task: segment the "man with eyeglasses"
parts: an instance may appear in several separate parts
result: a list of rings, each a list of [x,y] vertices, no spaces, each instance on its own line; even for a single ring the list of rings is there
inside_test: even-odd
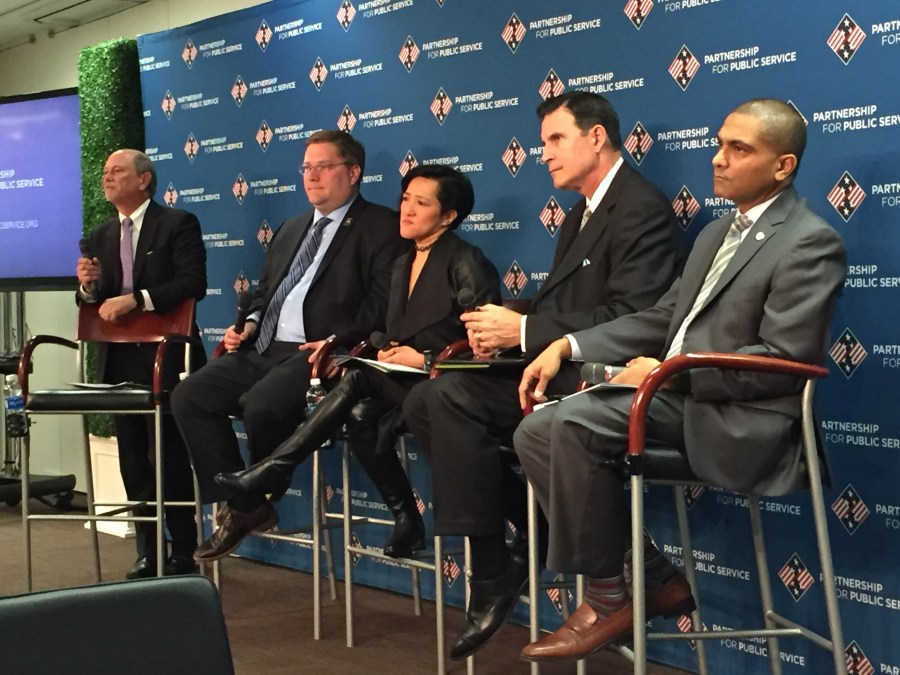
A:
[[[204,503],[222,501],[228,497],[214,481],[215,474],[245,469],[230,418],[242,417],[252,464],[264,459],[291,433],[305,416],[305,395],[316,354],[329,336],[351,333],[367,334],[383,326],[392,264],[401,249],[396,211],[367,202],[358,192],[365,165],[365,149],[359,141],[338,130],[324,130],[309,136],[301,169],[305,191],[313,209],[282,223],[271,241],[263,271],[251,301],[245,326],[239,333],[233,325],[226,330],[223,342],[227,352],[190,376],[175,391],[172,398],[173,412],[192,456]],[[266,500],[231,498],[220,515],[214,534],[193,553],[198,562],[218,559],[230,553],[249,532],[268,530],[278,522],[276,513]]]

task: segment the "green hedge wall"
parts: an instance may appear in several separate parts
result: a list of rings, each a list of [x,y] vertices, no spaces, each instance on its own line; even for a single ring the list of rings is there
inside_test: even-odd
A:
[[[80,105],[81,160],[83,207],[83,232],[87,235],[95,228],[116,214],[115,207],[105,200],[101,184],[103,167],[108,156],[114,151],[121,148],[143,149],[145,141],[138,52],[136,39],[121,38],[104,42],[81,51],[78,62],[78,85]],[[114,434],[111,417],[93,416],[88,423],[92,434],[106,437]],[[95,372],[96,352],[88,350],[88,373]]]

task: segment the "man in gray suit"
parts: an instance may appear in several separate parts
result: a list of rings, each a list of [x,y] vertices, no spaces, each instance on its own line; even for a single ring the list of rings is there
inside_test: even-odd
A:
[[[685,352],[717,351],[770,356],[811,363],[821,361],[834,302],[844,282],[846,254],[840,236],[801,201],[792,185],[806,141],[805,125],[796,110],[779,100],[759,99],[742,104],[727,117],[718,135],[719,149],[713,159],[715,195],[735,201],[736,213],[712,222],[699,234],[681,277],[654,307],[554,341],[525,371],[519,390],[522,404],[543,400],[547,385],[565,359],[626,365],[612,383],[632,387],[607,387],[541,409],[526,418],[515,433],[515,446],[550,524],[548,568],[590,576],[585,602],[558,631],[524,648],[522,658],[541,661],[578,658],[631,635],[633,609],[625,585],[623,565],[629,534],[629,512],[619,476],[601,463],[625,453],[633,388],[663,359]],[[683,448],[694,472],[703,479],[733,490],[778,496],[801,486],[799,422],[801,381],[793,377],[705,369],[692,371],[653,398],[647,420],[647,442]],[[693,599],[684,580],[653,547],[647,547],[647,618],[676,615],[693,608]]]

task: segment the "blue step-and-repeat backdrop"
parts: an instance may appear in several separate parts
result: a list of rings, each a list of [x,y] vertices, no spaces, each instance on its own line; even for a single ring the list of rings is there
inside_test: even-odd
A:
[[[468,172],[477,192],[476,210],[461,227],[462,236],[483,248],[500,270],[508,297],[531,297],[547,274],[563,214],[578,197],[555,190],[540,160],[539,124],[533,109],[544,98],[575,88],[607,95],[620,113],[628,160],[670,196],[688,245],[705,224],[733,207],[712,193],[710,165],[718,126],[731,108],[751,96],[789,99],[808,122],[809,144],[797,184],[812,206],[844,236],[849,253],[849,278],[834,320],[827,361],[832,375],[819,387],[820,428],[830,447],[834,479],[829,517],[851,673],[900,673],[900,579],[898,545],[900,538],[900,417],[888,390],[900,366],[897,301],[900,284],[900,88],[890,84],[900,65],[900,7],[893,0],[794,2],[778,0],[489,0],[281,0],[181,28],[139,38],[148,151],[158,164],[161,200],[199,215],[208,249],[210,289],[198,312],[207,348],[212,349],[235,314],[235,292],[256,284],[267,246],[279,222],[307,207],[299,172],[306,138],[317,129],[340,128],[357,136],[369,150],[363,192],[369,200],[396,206],[401,175],[415,164],[446,163]],[[759,604],[744,498],[726,491],[701,490],[689,495],[707,627],[743,627]],[[763,501],[776,603],[780,612],[824,628],[821,585],[807,497]],[[767,672],[766,645],[758,641],[722,640],[710,644],[714,673],[737,674]],[[653,535],[666,554],[681,566],[670,492],[652,493],[649,515]],[[781,641],[785,673],[827,673],[833,669],[826,652],[796,640]],[[254,540],[242,546],[241,554],[308,570],[311,553],[297,546]],[[393,566],[366,557],[355,563],[357,580],[409,593],[409,575]],[[279,508],[284,528],[308,518],[309,468],[304,466]],[[366,476],[355,472],[352,500],[361,511],[386,515]],[[462,556],[444,560],[444,580],[453,603],[463,602]],[[413,448],[412,476],[427,515],[430,511],[430,470]],[[342,498],[338,452],[330,452],[327,471],[331,509],[339,512]],[[693,669],[689,644],[655,645],[655,657]],[[354,534],[365,547],[383,546],[386,530],[354,527]],[[546,628],[559,624],[559,595],[546,595],[542,612]]]

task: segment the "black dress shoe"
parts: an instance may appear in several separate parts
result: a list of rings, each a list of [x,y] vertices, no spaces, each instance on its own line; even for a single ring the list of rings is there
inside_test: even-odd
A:
[[[199,572],[199,567],[190,555],[186,556],[172,554],[166,561],[164,565],[164,576],[174,576],[179,575],[194,574]]]
[[[408,558],[413,556],[415,552],[425,549],[424,542],[425,531],[423,519],[416,510],[414,515],[404,512],[395,516],[395,524],[393,532],[383,551],[384,555],[393,558]]]
[[[476,652],[500,628],[515,605],[517,599],[523,591],[528,580],[528,569],[527,558],[522,551],[514,547],[511,551],[506,571],[497,578],[483,581],[474,579],[470,581],[471,592],[469,605],[466,615],[466,623],[461,633],[452,646],[450,652],[451,659],[462,659]]]
[[[124,579],[129,580],[155,577],[157,574],[157,560],[148,556],[141,556],[126,574]]]

